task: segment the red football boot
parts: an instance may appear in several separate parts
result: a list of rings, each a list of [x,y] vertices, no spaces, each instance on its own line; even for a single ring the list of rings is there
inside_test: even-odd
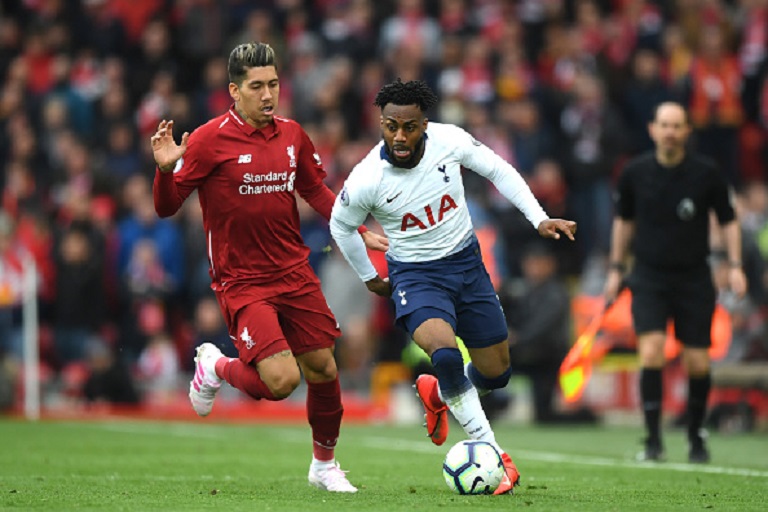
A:
[[[500,484],[493,494],[495,495],[506,494],[513,494],[515,486],[519,485],[520,478],[520,474],[510,456],[504,452],[502,452],[501,456],[505,469],[505,474]]]
[[[448,419],[447,415],[448,407],[439,398],[437,387],[438,383],[437,377],[427,374],[423,374],[416,378],[415,388],[418,396],[422,402],[425,410],[426,425],[428,436],[435,445],[441,445],[446,441],[448,434]]]

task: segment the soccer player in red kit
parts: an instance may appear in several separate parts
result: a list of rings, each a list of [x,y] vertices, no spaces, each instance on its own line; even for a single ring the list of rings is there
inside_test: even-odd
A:
[[[195,359],[196,369],[189,395],[193,407],[199,416],[208,415],[223,380],[255,399],[280,400],[289,396],[300,383],[300,368],[307,383],[307,411],[313,439],[313,456],[309,473],[309,484],[333,492],[356,492],[333,456],[343,414],[339,381],[333,351],[335,340],[341,333],[321,291],[319,281],[308,263],[309,250],[301,238],[295,192],[328,220],[336,197],[323,182],[325,173],[311,140],[297,122],[274,115],[278,105],[279,84],[273,48],[263,43],[245,43],[234,48],[228,59],[229,91],[234,103],[229,111],[197,128],[192,134],[184,133],[178,146],[172,137],[173,121],[162,121],[150,141],[157,166],[154,183],[155,208],[160,217],[173,215],[193,190],[197,189],[202,210],[212,285],[240,358],[226,358],[211,342],[198,346]],[[387,250],[387,239],[361,227],[359,231],[369,249]]]

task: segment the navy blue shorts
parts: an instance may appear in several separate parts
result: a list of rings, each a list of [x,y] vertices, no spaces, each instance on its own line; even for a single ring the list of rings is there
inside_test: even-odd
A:
[[[425,321],[431,318],[440,318],[448,322],[468,348],[484,348],[506,340],[508,336],[506,319],[490,278],[482,262],[479,246],[475,241],[458,253],[439,260],[421,263],[403,263],[389,260],[389,276],[392,287],[392,297],[395,307],[397,324],[411,334]]]

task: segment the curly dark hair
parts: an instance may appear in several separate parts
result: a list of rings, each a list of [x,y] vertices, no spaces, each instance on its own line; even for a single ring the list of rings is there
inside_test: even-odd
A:
[[[402,82],[399,77],[396,81],[383,86],[377,94],[373,104],[383,109],[389,103],[397,105],[417,105],[423,113],[438,103],[438,98],[425,81],[417,80]]]

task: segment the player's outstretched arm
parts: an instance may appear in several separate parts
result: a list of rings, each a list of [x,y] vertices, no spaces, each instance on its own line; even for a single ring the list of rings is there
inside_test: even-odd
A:
[[[541,236],[547,238],[559,239],[562,233],[566,235],[571,241],[575,241],[575,235],[577,227],[577,223],[573,221],[561,219],[546,219],[539,224],[538,231]]]
[[[177,145],[173,138],[173,120],[168,121],[162,120],[158,127],[157,131],[151,138],[151,145],[155,161],[157,165],[162,172],[169,172],[173,170],[177,162],[183,155],[186,151],[189,137],[189,133],[186,132],[182,135],[181,144]]]

